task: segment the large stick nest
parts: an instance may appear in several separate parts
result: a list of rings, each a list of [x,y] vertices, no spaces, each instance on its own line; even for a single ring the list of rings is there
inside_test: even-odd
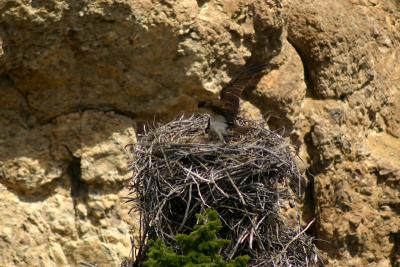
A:
[[[250,266],[318,266],[322,264],[312,239],[304,233],[305,229],[291,229],[279,212],[282,203],[292,197],[288,184],[297,192],[301,177],[292,156],[291,149],[279,135],[266,129],[264,124],[243,120],[237,121],[242,130],[240,134],[234,132],[226,138],[227,144],[218,143],[207,136],[204,131],[208,116],[196,114],[188,118],[182,117],[169,123],[149,129],[140,137],[138,142],[133,148],[134,159],[131,166],[134,173],[131,183],[132,201],[139,212],[141,223],[139,241],[136,247],[137,261],[141,261],[146,253],[148,240],[160,238],[168,244],[175,246],[174,234],[190,232],[196,222],[196,214],[209,207],[217,211],[224,227],[220,233],[221,237],[232,241],[221,253],[227,258],[247,254],[253,258]]]

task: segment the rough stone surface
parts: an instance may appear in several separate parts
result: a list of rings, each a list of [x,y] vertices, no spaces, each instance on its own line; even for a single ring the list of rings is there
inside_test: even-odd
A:
[[[92,1],[58,0],[0,0],[0,244],[0,266],[77,266],[81,260],[102,266],[116,266],[130,253],[129,231],[136,220],[127,214],[129,206],[122,204],[127,193],[123,186],[129,178],[123,146],[135,141],[135,135],[145,121],[169,119],[178,115],[195,111],[198,100],[217,97],[218,92],[250,56],[265,56],[270,65],[269,70],[256,87],[245,91],[242,112],[245,117],[268,120],[270,128],[280,130],[296,148],[301,158],[299,163],[308,176],[302,207],[304,225],[317,216],[313,231],[331,266],[400,266],[400,4],[393,0],[339,0],[335,1],[265,0],[96,0]]]

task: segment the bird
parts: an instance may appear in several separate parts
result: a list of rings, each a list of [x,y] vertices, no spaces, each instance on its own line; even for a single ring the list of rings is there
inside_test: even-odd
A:
[[[214,134],[222,143],[226,142],[224,137],[228,135],[228,129],[234,127],[236,118],[239,112],[240,98],[245,89],[256,84],[265,72],[267,65],[265,62],[251,61],[244,65],[234,77],[230,80],[228,84],[224,86],[220,93],[220,96],[218,101],[203,100],[198,103],[198,108],[206,109],[209,116],[205,132]]]

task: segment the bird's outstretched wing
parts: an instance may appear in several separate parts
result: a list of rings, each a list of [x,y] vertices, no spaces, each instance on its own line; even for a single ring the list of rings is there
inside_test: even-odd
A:
[[[233,123],[235,119],[239,112],[239,105],[240,97],[242,93],[247,87],[255,85],[263,75],[266,68],[267,64],[263,62],[248,62],[242,69],[222,90],[220,94],[220,98],[221,102],[229,123]]]

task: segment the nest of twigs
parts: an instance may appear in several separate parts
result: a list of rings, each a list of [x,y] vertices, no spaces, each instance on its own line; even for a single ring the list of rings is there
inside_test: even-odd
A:
[[[294,161],[291,149],[279,135],[266,129],[263,123],[241,120],[237,122],[245,131],[234,133],[226,138],[227,144],[222,144],[209,138],[204,131],[208,117],[198,114],[187,118],[182,117],[169,123],[149,129],[139,138],[138,142],[133,148],[134,159],[131,165],[134,174],[130,186],[134,208],[139,211],[141,224],[139,240],[135,245],[137,265],[145,257],[148,240],[160,238],[167,244],[175,246],[174,236],[178,233],[189,233],[196,222],[196,214],[209,207],[217,211],[224,227],[220,233],[220,237],[233,241],[221,252],[227,259],[246,254],[252,257],[251,266],[322,266],[321,260],[313,243],[313,239],[305,234],[305,229],[291,229],[279,212],[281,203],[293,197],[289,186],[297,192],[301,177]]]

